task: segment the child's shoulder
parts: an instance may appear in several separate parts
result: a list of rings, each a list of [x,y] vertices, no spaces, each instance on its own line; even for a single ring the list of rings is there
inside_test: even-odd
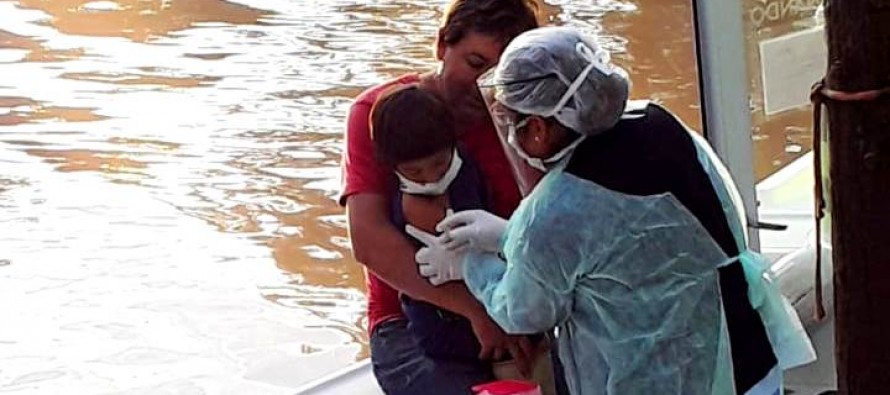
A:
[[[482,172],[470,155],[459,147],[458,152],[462,159],[462,166],[456,178],[449,187],[449,192],[452,208],[457,211],[473,209],[491,209],[488,206],[488,194],[486,185]]]

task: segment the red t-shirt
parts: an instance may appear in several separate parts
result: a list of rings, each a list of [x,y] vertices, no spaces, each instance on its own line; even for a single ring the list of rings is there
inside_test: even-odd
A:
[[[376,161],[370,133],[369,116],[373,105],[379,95],[387,89],[397,84],[407,84],[419,82],[419,75],[411,74],[387,82],[367,90],[357,97],[350,111],[345,139],[345,148],[342,158],[342,190],[339,201],[344,206],[348,197],[356,194],[367,193],[386,195],[394,188],[395,178],[390,169]],[[457,132],[459,139],[472,157],[478,164],[485,178],[495,214],[508,218],[518,205],[521,198],[511,172],[510,166],[491,122],[485,122]],[[367,274],[369,333],[378,323],[394,318],[402,317],[402,313],[397,291],[371,273]]]

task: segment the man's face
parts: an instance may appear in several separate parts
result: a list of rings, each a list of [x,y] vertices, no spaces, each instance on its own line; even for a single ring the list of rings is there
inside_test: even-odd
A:
[[[487,116],[487,110],[477,86],[477,79],[486,71],[496,65],[503,49],[503,45],[495,36],[471,32],[467,32],[457,43],[450,45],[440,42],[438,49],[438,56],[441,61],[442,94],[455,116],[459,120],[477,120]]]

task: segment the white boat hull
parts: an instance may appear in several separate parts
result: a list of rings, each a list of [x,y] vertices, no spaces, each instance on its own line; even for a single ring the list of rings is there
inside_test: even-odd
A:
[[[301,395],[341,394],[346,395],[384,395],[377,382],[373,374],[372,367],[369,359],[366,359],[331,375],[322,378],[308,384],[297,390],[296,394]]]

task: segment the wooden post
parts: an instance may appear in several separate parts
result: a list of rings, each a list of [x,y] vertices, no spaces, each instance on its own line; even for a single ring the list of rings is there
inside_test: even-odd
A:
[[[890,394],[890,98],[886,94],[876,100],[828,100],[830,157],[832,234],[836,312],[836,350],[839,393],[855,395],[876,394]],[[826,24],[829,53],[829,72],[826,79],[827,89],[849,93],[880,89],[890,86],[890,0],[826,0]]]

